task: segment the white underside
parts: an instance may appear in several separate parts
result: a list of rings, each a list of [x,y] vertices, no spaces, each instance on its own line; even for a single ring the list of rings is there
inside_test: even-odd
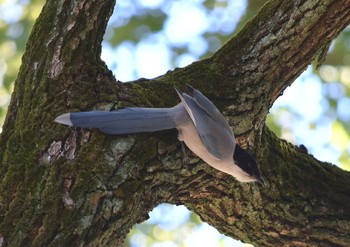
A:
[[[233,156],[233,149],[231,154],[227,155],[224,159],[219,159],[211,155],[206,148],[202,142],[198,133],[192,121],[187,121],[186,123],[178,127],[179,134],[178,139],[184,142],[189,149],[198,156],[204,161],[208,164],[216,169],[231,175],[235,177],[238,181],[243,182],[252,182],[257,180],[245,172],[238,166],[234,163]]]

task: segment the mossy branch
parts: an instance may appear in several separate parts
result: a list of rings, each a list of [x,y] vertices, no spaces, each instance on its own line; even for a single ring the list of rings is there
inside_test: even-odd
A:
[[[321,49],[339,34],[349,23],[350,1],[312,1],[269,1],[247,25],[212,57],[172,71],[152,80],[142,79],[129,84],[118,83],[100,58],[101,40],[115,1],[64,0],[47,2],[33,29],[16,83],[9,110],[0,140],[0,242],[5,246],[118,246],[133,225],[146,219],[149,211],[162,202],[184,204],[225,234],[259,246],[349,246],[350,207],[350,174],[335,167],[318,161],[304,150],[279,139],[264,126],[265,118],[272,104],[317,55]],[[178,101],[172,85],[190,84],[204,92],[228,117],[239,142],[253,149],[267,183],[267,187],[259,187],[255,184],[240,184],[231,177],[213,169],[194,156],[190,156],[190,164],[183,166],[181,149],[174,131],[116,137],[106,136],[95,130],[72,129],[52,123],[55,117],[64,112],[98,108],[108,110],[117,105],[160,107],[175,105]]]

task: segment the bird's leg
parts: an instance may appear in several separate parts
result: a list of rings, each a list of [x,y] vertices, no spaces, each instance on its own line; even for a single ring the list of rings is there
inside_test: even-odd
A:
[[[184,140],[181,129],[178,129],[178,139],[181,143],[182,150],[183,154],[183,160],[182,158],[183,165],[187,165],[189,163],[189,159],[186,153],[186,148],[184,142]]]
[[[184,143],[185,142],[181,141],[181,145],[183,154],[183,158],[182,162],[183,160],[183,165],[187,165],[189,163],[189,159],[186,152],[186,148]]]
[[[189,160],[187,155],[186,153],[186,149],[185,145],[184,140],[181,129],[178,129],[179,132],[177,138],[181,143],[181,148],[183,155],[182,163],[183,165],[187,165],[188,164],[190,160]]]

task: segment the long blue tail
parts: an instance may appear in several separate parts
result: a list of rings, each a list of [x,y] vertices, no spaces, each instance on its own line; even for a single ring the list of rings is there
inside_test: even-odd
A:
[[[96,111],[82,112],[68,113],[58,116],[54,121],[62,124],[79,127],[88,128],[98,128],[103,132],[107,134],[124,134],[144,132],[150,132],[175,128],[174,113],[175,108],[127,108],[109,112],[103,111]]]

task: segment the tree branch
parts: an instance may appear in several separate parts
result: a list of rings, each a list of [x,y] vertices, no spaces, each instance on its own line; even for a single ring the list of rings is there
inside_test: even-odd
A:
[[[350,241],[347,233],[350,223],[349,173],[318,161],[301,149],[279,139],[263,126],[269,108],[286,87],[301,73],[323,47],[336,37],[349,22],[350,1],[271,1],[230,41],[212,57],[195,63],[182,69],[177,69],[152,80],[141,79],[131,84],[116,83],[111,73],[100,59],[101,40],[115,1],[84,1],[48,1],[32,32],[17,80],[0,142],[0,192],[0,240],[7,246],[103,246],[120,244],[131,227],[147,218],[149,211],[161,202],[184,204],[195,211],[206,221],[228,235],[262,246],[306,246],[348,246]],[[105,136],[96,131],[71,129],[53,124],[53,119],[63,112],[96,108],[111,109],[113,104],[163,107],[179,103],[172,85],[189,83],[204,92],[229,116],[231,125],[241,142],[250,141],[268,185],[262,188],[254,184],[239,184],[231,177],[216,171],[191,155],[191,164],[183,166],[181,150],[174,131],[116,137]]]
[[[224,180],[219,178],[205,179],[199,177],[179,193],[180,202],[196,212],[207,222],[211,224],[225,234],[257,246],[347,246],[350,242],[347,232],[350,224],[350,214],[347,209],[350,204],[350,173],[329,164],[320,162],[308,154],[302,149],[277,138],[273,133],[265,128],[259,148],[262,168],[267,177],[269,185],[258,189],[255,185],[241,184],[235,184],[228,179]],[[197,180],[206,181],[199,184]],[[192,195],[196,195],[194,200]]]
[[[293,82],[306,68],[318,54],[318,52],[340,33],[350,23],[350,1],[327,1],[270,1],[262,8],[258,15],[254,18],[232,39],[214,55],[214,60],[223,75],[234,81],[240,81],[242,93],[248,93],[245,88],[250,87],[251,91],[260,90],[253,96],[255,104],[263,106],[262,114],[266,115],[275,100],[282,94],[283,90]],[[255,108],[253,103],[250,108]]]

